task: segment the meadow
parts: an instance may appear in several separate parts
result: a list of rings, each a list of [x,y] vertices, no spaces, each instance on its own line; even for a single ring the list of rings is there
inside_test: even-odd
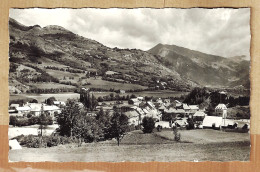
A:
[[[148,134],[143,134],[142,131],[134,131],[127,134],[122,140],[118,147],[115,140],[110,140],[102,142],[90,143],[84,143],[80,148],[76,144],[60,145],[55,147],[45,148],[24,148],[21,150],[9,150],[9,161],[23,161],[30,162],[51,161],[62,162],[77,161],[89,162],[104,161],[112,162],[133,161],[147,162],[152,161],[170,162],[179,161],[248,161],[250,158],[250,143],[249,134],[241,133],[236,133],[235,138],[231,137],[230,133],[213,130],[186,130],[185,133],[181,130],[182,136],[182,142],[177,142],[172,140],[173,136],[172,132],[168,130]],[[157,133],[162,134],[166,131],[170,138],[162,137]],[[214,141],[211,141],[214,137],[218,138]]]

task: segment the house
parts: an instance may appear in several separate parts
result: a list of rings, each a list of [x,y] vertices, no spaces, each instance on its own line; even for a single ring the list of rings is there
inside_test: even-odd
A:
[[[141,123],[140,116],[137,112],[137,111],[134,110],[132,111],[125,112],[125,114],[128,118],[128,121],[130,125],[135,125],[136,126],[140,124]]]
[[[152,109],[149,111],[148,112],[146,115],[153,118],[155,121],[160,121],[162,119],[162,115],[161,112],[160,112],[156,109]]]
[[[60,114],[58,113],[61,113],[61,111],[59,107],[54,105],[49,105],[37,103],[27,103],[27,107],[28,105],[31,109],[30,112],[31,112],[36,116],[40,116],[43,110],[43,112],[46,112],[53,117],[54,117],[55,112],[56,113]]]
[[[63,101],[54,101],[53,104],[60,107],[65,106],[66,106],[66,103]]]
[[[136,111],[140,116],[141,120],[143,119],[146,114],[141,108],[138,107],[135,109]],[[148,112],[147,111],[147,113],[148,113]]]
[[[17,107],[21,106],[18,104],[12,104],[10,105],[8,110],[9,114],[14,113],[18,113],[17,108]]]
[[[140,96],[136,98],[140,101],[143,101],[144,99],[145,98]]]
[[[191,115],[192,114],[195,114],[198,110],[199,112],[199,106],[197,105],[189,105]]]
[[[134,106],[130,105],[125,105],[121,106],[121,111],[124,112],[130,111],[134,109]]]
[[[125,94],[126,93],[125,90],[120,90],[120,94]]]
[[[162,105],[158,107],[158,110],[162,112],[163,112],[167,109],[165,105],[163,103]]]
[[[110,77],[116,74],[118,74],[118,72],[110,71],[106,71],[105,74],[106,76],[110,76]]]
[[[165,110],[162,116],[162,120],[167,121],[169,121],[173,119],[173,118],[177,118],[178,116],[182,116],[184,117],[186,113],[183,109],[177,109],[170,107],[170,108]]]
[[[13,86],[9,86],[9,92],[12,93],[16,94],[20,94],[22,92],[20,90]]]
[[[202,124],[203,128],[220,128],[222,123],[223,118],[222,117],[214,116],[206,116],[203,121]]]
[[[20,106],[19,104],[11,104],[9,107],[9,109],[14,109]]]
[[[187,104],[183,104],[182,107],[186,113],[187,114],[189,114],[191,109]]]
[[[29,113],[31,111],[31,107],[30,107],[26,105],[21,107],[16,107],[16,110],[18,113],[19,114]]]
[[[155,105],[150,101],[148,101],[147,104],[149,107],[149,108],[154,109],[156,109]]]
[[[233,126],[235,123],[235,121],[230,119],[226,119],[222,117],[218,116],[205,116],[205,117],[202,124],[203,128],[216,128],[221,129],[222,127]]]
[[[163,104],[164,102],[165,107],[167,107],[171,105],[171,100],[169,99],[164,99]]]
[[[54,117],[55,113],[60,114],[61,112],[60,108],[58,106],[52,105],[51,106],[47,105],[45,106],[43,106],[44,113],[45,112],[47,112],[50,116]]]
[[[164,101],[160,98],[159,97],[156,101],[156,103],[162,104],[163,102]]]
[[[208,115],[204,112],[202,111],[198,111],[192,116],[195,117],[204,117]]]
[[[203,112],[205,111],[198,111],[193,115],[193,119],[196,121],[201,121],[199,122],[203,121],[203,120],[207,115],[207,114]]]
[[[227,108],[225,104],[218,104],[215,109],[215,112],[217,116],[222,116],[224,118],[228,117],[227,116]]]
[[[170,99],[164,99],[163,103],[164,102],[166,104],[170,104],[171,103]]]
[[[132,98],[131,100],[130,98],[129,104],[135,105],[136,106],[140,106],[138,105],[142,102],[140,101],[136,98]]]
[[[172,102],[172,106],[176,108],[181,108],[182,107],[182,103],[180,101],[176,100],[175,100]]]

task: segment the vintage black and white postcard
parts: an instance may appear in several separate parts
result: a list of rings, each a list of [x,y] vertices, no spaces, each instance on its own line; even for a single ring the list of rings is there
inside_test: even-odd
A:
[[[250,157],[250,110],[249,106],[250,96],[250,8],[218,8],[206,9],[202,8],[180,9],[174,8],[154,9],[150,8],[122,9],[118,8],[102,9],[93,8],[71,9],[60,8],[54,9],[30,8],[32,9],[10,9],[9,28],[10,39],[9,50],[9,90],[10,94],[9,111],[9,161],[19,161],[32,162],[47,161],[66,162],[70,161],[93,162],[113,162],[132,161],[137,162],[160,161],[166,162],[185,161],[248,161]]]

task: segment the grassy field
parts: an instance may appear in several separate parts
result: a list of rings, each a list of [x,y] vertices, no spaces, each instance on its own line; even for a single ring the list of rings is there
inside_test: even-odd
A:
[[[27,95],[27,97],[36,99],[37,100],[39,101],[37,102],[42,102],[46,99],[50,97],[54,97],[57,99],[55,100],[63,101],[67,101],[67,99],[76,99],[80,97],[81,96],[77,93],[61,93],[57,94],[48,94],[32,95]]]
[[[186,95],[189,93],[187,92],[183,92],[173,91],[165,90],[162,90],[158,91],[145,91],[132,93],[135,94],[137,96],[147,96],[152,97],[150,96],[163,98],[174,97],[180,97],[182,95]]]
[[[32,83],[34,84],[29,84],[30,86],[34,86],[40,89],[49,89],[54,88],[52,89],[65,88],[75,88],[75,86],[62,84],[56,83],[43,83],[45,84],[39,83]]]
[[[171,139],[169,139],[159,136],[158,133],[148,134],[144,134],[140,131],[135,131],[127,134],[122,140],[120,146],[117,145],[115,140],[95,143],[86,143],[79,147],[74,144],[66,145],[61,145],[56,147],[46,148],[24,148],[21,150],[10,150],[9,155],[9,161],[25,161],[29,162],[42,161],[55,161],[59,162],[78,161],[83,161],[87,162],[100,161],[118,162],[125,161],[140,161],[144,162],[151,161],[215,161],[248,161],[250,156],[250,147],[249,134],[246,136],[240,133],[233,139],[229,133],[212,130],[195,130],[193,131],[187,131],[187,133],[182,132],[182,139],[188,139],[184,137],[194,136],[189,138],[190,142],[176,142]],[[216,136],[216,142],[211,140]],[[162,131],[160,134],[164,133],[166,131]],[[196,135],[195,132],[199,132]]]
[[[84,81],[91,83],[91,85],[88,85],[85,87],[90,88],[96,88],[109,89],[113,88],[111,89],[120,89],[124,90],[137,89],[146,89],[147,87],[135,84],[121,83],[108,81],[102,80],[99,76],[98,78],[94,79],[96,78],[90,78]]]
[[[137,96],[141,96],[143,97],[147,96],[152,97],[158,97],[162,98],[173,97],[178,97],[182,95],[186,95],[189,93],[185,92],[181,92],[165,90],[160,90],[162,91],[150,91],[134,92],[130,93],[118,94],[121,96],[125,96],[129,95],[129,96],[133,94]],[[104,96],[109,95],[114,92],[94,92],[94,95],[98,97],[100,96]],[[113,94],[116,95],[116,93]]]
[[[195,130],[179,130],[179,131],[181,135],[181,140],[182,142],[193,143],[207,144],[209,143],[228,142],[239,142],[250,141],[250,137],[249,133],[240,133],[224,132],[219,130],[205,129],[199,129]],[[173,131],[171,130],[165,130],[161,132],[157,132],[156,135],[166,139],[173,140]]]
[[[43,102],[50,97],[54,97],[57,99],[55,100],[63,101],[67,101],[68,98],[73,99],[77,99],[81,96],[77,93],[73,93],[67,92],[69,93],[65,93],[49,94],[24,94],[14,95],[10,95],[10,99],[9,101],[13,100],[24,99],[35,99],[39,102]]]
[[[46,69],[46,72],[51,75],[64,81],[72,81],[74,80],[75,82],[78,81],[79,78],[85,76],[85,74],[83,73],[72,73],[64,71],[54,70],[50,69]],[[67,79],[70,77],[74,77],[74,79]],[[66,80],[63,80],[64,75],[66,78]]]

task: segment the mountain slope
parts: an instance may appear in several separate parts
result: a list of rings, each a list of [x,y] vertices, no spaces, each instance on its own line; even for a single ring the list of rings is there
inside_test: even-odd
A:
[[[149,52],[157,57],[163,64],[167,65],[170,69],[174,70],[187,78],[201,85],[210,86],[212,87],[217,86],[231,86],[242,85],[248,89],[249,77],[249,70],[250,62],[243,59],[243,57],[224,58],[224,57],[207,54],[185,48],[172,45],[167,45],[159,44],[149,50]]]
[[[10,60],[10,81],[15,81],[9,83],[18,83],[27,89],[36,88],[41,82],[54,82],[54,83],[72,85],[76,87],[92,85],[87,78],[96,75],[101,78],[100,81],[101,87],[104,80],[114,82],[133,84],[143,86],[139,88],[147,87],[151,90],[156,89],[166,89],[186,91],[195,86],[224,87],[231,87],[242,86],[248,89],[250,85],[249,78],[249,61],[243,60],[243,57],[238,57],[226,58],[207,54],[174,45],[167,45],[159,44],[148,51],[144,51],[136,49],[128,49],[110,48],[96,41],[78,35],[60,26],[47,26],[42,28],[38,25],[32,26],[26,26],[10,18],[9,24],[10,42],[9,50]],[[112,71],[118,73],[112,76],[106,75],[106,71]],[[119,87],[115,89],[123,89]]]
[[[59,26],[49,26],[41,28],[39,25],[31,26],[25,26],[10,18],[9,24],[10,42],[10,61],[14,71],[10,73],[10,79],[18,80],[25,85],[32,82],[67,82],[65,74],[62,76],[56,72],[50,70],[61,70],[65,69],[71,71],[82,73],[96,72],[98,76],[101,76],[103,80],[107,80],[115,82],[131,83],[154,88],[156,87],[156,78],[166,80],[170,89],[189,89],[191,85],[194,85],[194,82],[182,78],[178,72],[170,69],[159,61],[154,55],[144,51],[136,49],[127,49],[109,48],[94,40],[88,39],[73,33]],[[74,85],[79,86],[88,80],[81,74],[77,74],[80,75],[77,79],[83,82],[81,83],[74,81]],[[111,70],[118,73],[119,75],[110,78],[104,73]],[[29,67],[26,74],[23,70],[15,71],[15,68],[21,66]],[[28,79],[28,70],[30,71],[30,76]],[[37,71],[38,73],[34,72],[33,69]],[[41,78],[48,78],[44,80]]]

